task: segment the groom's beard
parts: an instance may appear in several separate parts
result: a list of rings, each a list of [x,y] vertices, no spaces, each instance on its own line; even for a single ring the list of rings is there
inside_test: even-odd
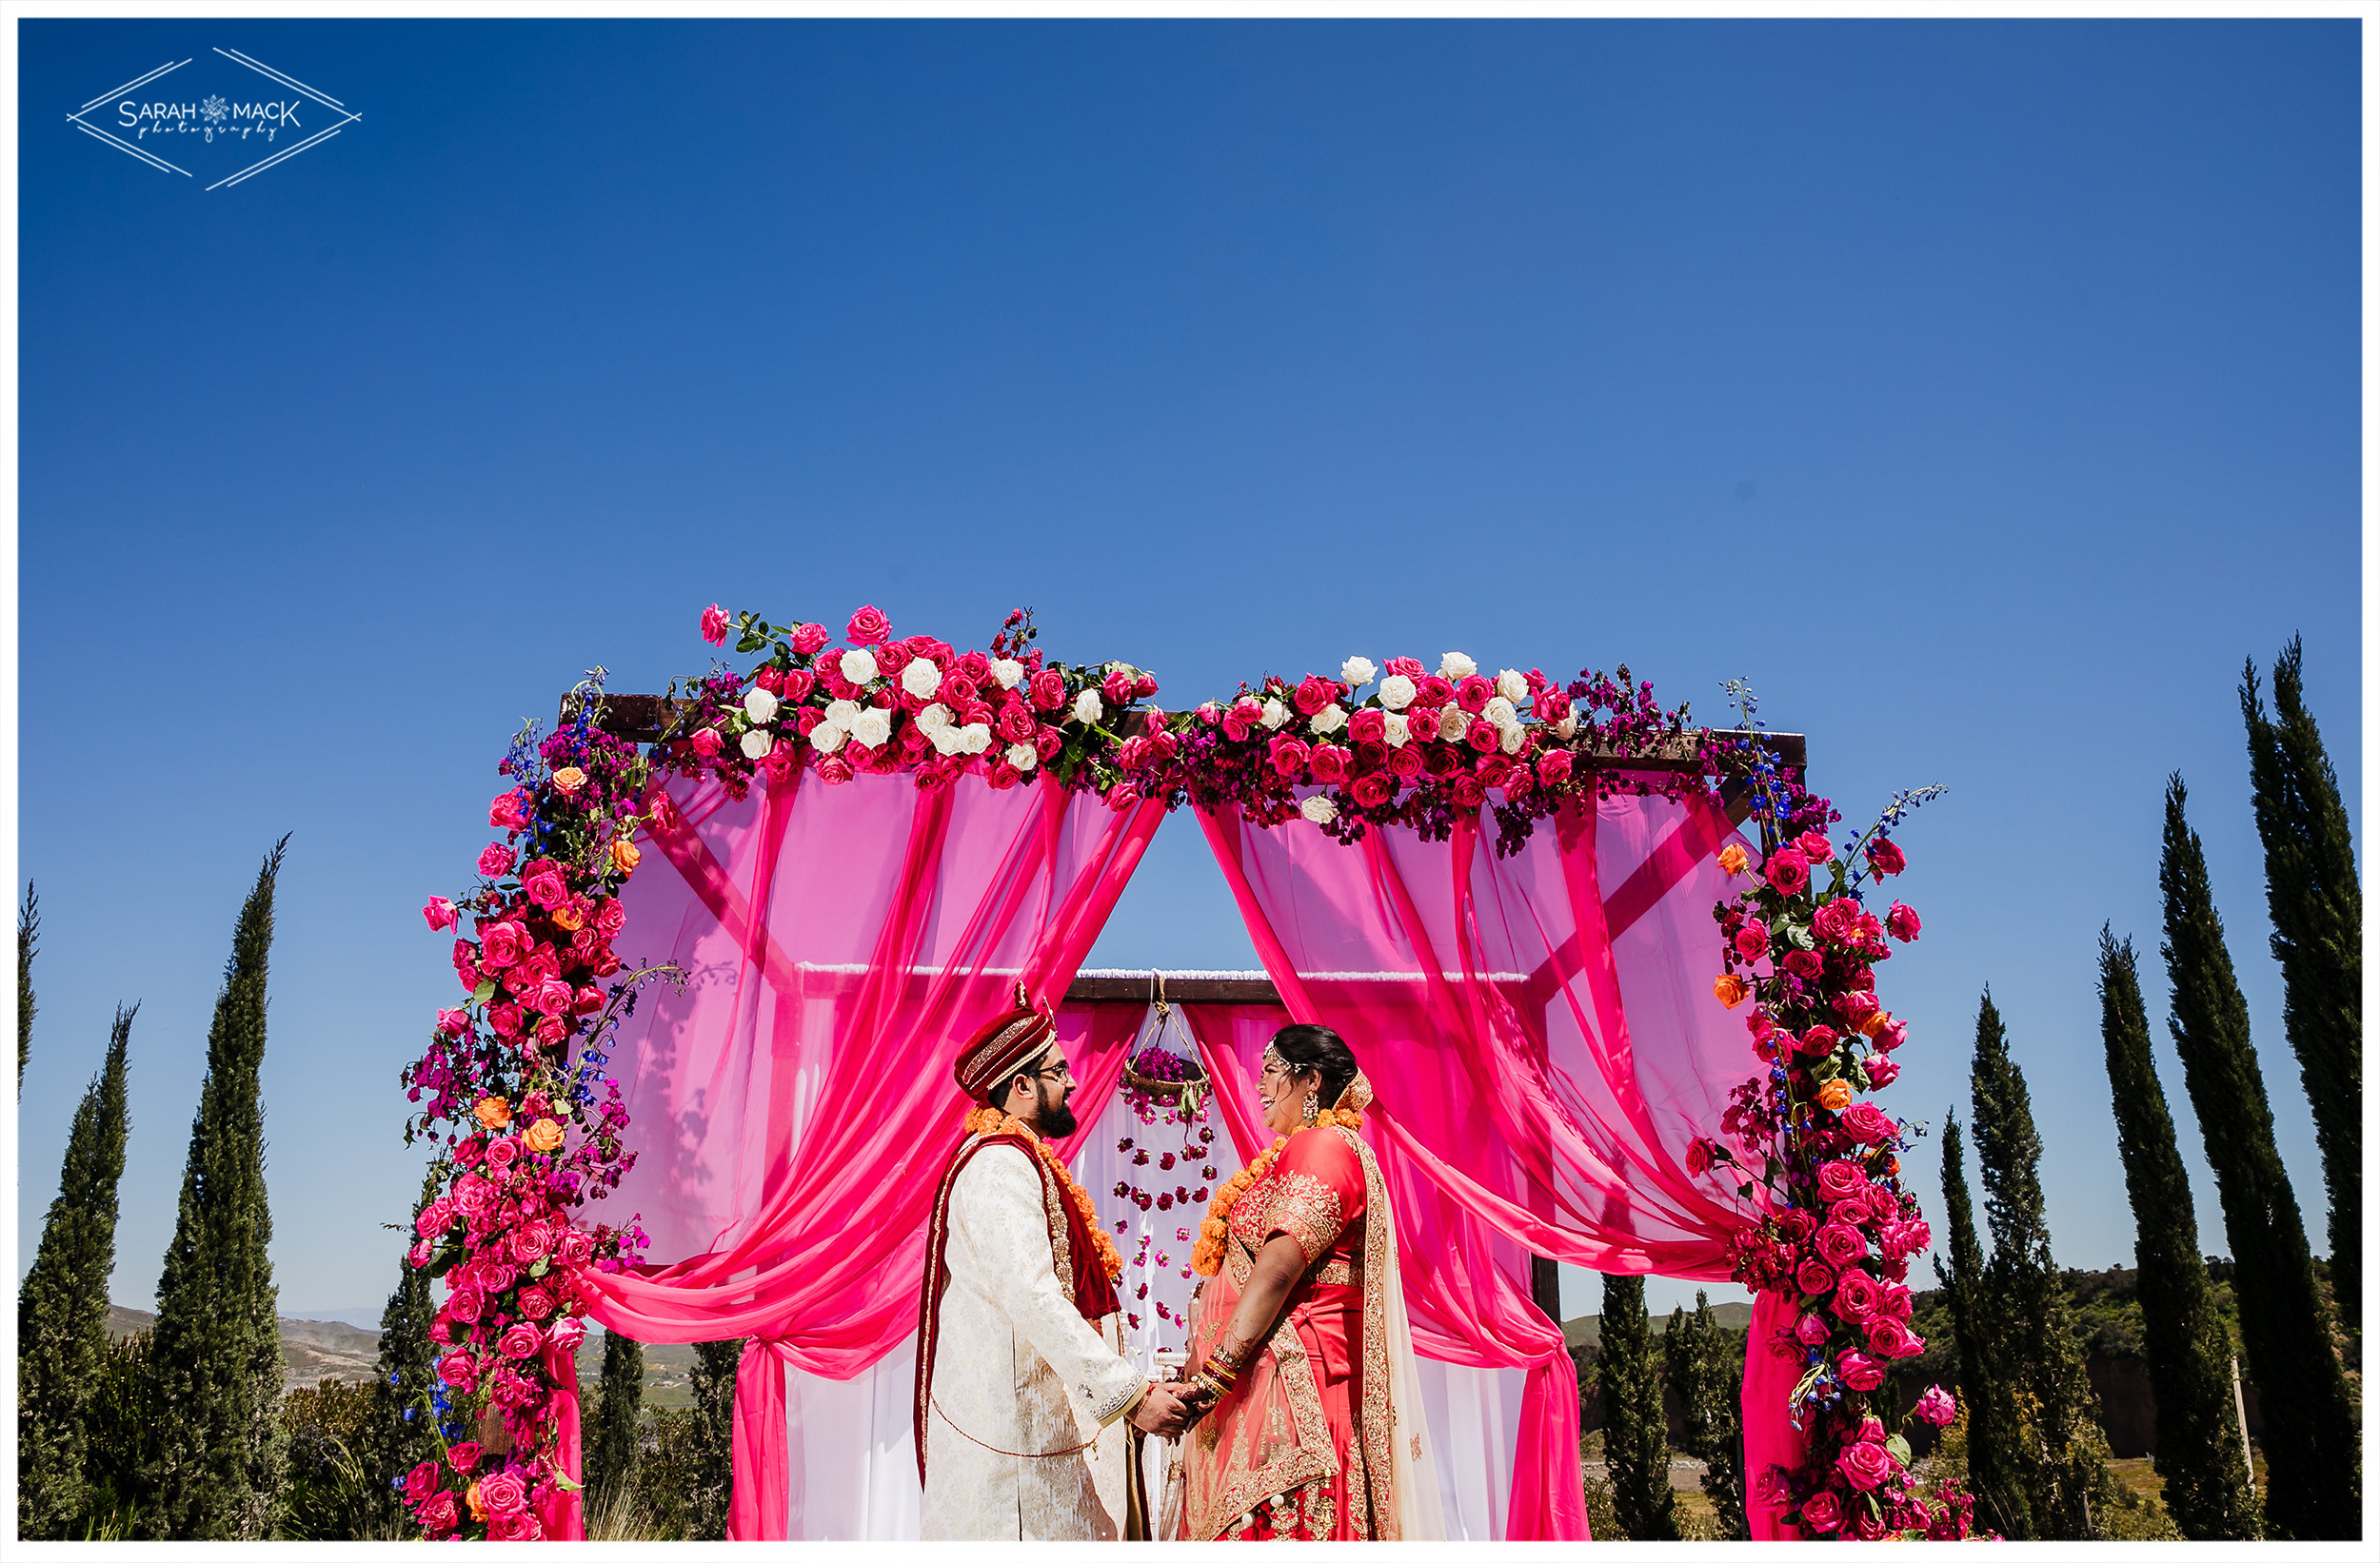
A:
[[[1053,1139],[1066,1138],[1076,1131],[1078,1122],[1061,1089],[1058,1099],[1054,1101],[1045,1099],[1039,1104],[1037,1131],[1043,1138]]]

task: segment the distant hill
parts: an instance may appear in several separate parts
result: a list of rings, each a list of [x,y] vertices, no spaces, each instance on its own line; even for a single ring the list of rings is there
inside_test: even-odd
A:
[[[1574,1350],[1583,1349],[1592,1354],[1599,1350],[1601,1321],[1598,1314],[1566,1320],[1562,1327],[1567,1346]],[[1751,1303],[1731,1302],[1712,1305],[1711,1313],[1716,1322],[1725,1329],[1748,1329],[1753,1310]],[[1665,1333],[1670,1317],[1667,1314],[1653,1314],[1650,1319],[1652,1333],[1657,1335]]]
[[[367,1382],[377,1374],[378,1333],[341,1322],[285,1318],[278,1320],[286,1389],[315,1387],[327,1380]],[[151,1328],[157,1317],[152,1313],[110,1305],[108,1328],[111,1341]]]

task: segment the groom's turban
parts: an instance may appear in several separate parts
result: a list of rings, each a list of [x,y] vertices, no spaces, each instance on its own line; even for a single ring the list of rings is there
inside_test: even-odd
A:
[[[976,1033],[961,1050],[954,1063],[953,1076],[962,1090],[978,1101],[989,1103],[995,1087],[1019,1073],[1056,1043],[1053,1017],[1021,1001],[1025,997],[1020,987],[1020,1005],[993,1019]]]

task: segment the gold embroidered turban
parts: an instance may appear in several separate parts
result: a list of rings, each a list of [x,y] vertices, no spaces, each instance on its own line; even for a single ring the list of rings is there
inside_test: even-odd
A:
[[[1018,993],[1020,1005],[991,1019],[960,1050],[952,1072],[961,1089],[977,1101],[991,1104],[993,1089],[1026,1067],[1055,1045],[1054,1018],[1025,1002],[1021,986]]]

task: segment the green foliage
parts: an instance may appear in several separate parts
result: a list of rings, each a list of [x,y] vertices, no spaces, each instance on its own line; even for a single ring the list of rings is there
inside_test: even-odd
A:
[[[2265,851],[2271,952],[2283,970],[2285,1026],[2311,1109],[2330,1202],[2328,1231],[2340,1317],[2351,1336],[2361,1333],[2360,888],[2350,822],[2316,724],[2303,705],[2302,642],[2294,636],[2272,668],[2276,721],[2264,711],[2253,661],[2247,663],[2239,693],[2248,737],[2256,821]]]
[[[1602,1284],[1601,1340],[1596,1367],[1605,1413],[1604,1446],[1620,1533],[1634,1540],[1674,1540],[1683,1538],[1669,1478],[1669,1452],[1660,1375],[1644,1302],[1642,1276],[1604,1275]]]
[[[117,1009],[103,1067],[74,1113],[58,1192],[46,1219],[35,1258],[20,1288],[18,1365],[19,1536],[29,1539],[72,1539],[82,1533],[91,1507],[85,1477],[89,1455],[89,1410],[108,1350],[109,1282],[114,1263],[119,1182],[124,1166],[128,1133],[127,1054],[134,1009]]]
[[[2122,1157],[2136,1227],[2138,1335],[2120,1327],[2131,1322],[2110,1309],[2097,1334],[2128,1337],[2107,1343],[2146,1356],[2154,1395],[2164,1504],[2180,1534],[2192,1539],[2249,1539],[2262,1535],[2262,1518],[2252,1486],[2248,1482],[2231,1380],[2231,1348],[2200,1252],[2192,1192],[2152,1057],[2149,1025],[2131,943],[2103,929],[2100,943],[2102,1027]]]
[[[732,1428],[734,1391],[743,1340],[699,1343],[690,1383],[695,1400],[691,1432],[693,1486],[687,1495],[685,1522],[689,1540],[724,1540],[732,1488]]]
[[[314,1388],[291,1390],[282,1400],[280,1411],[288,1440],[285,1512],[278,1534],[282,1539],[312,1540],[362,1539],[376,1517],[374,1487],[387,1491],[388,1482],[368,1470],[359,1452],[368,1447],[379,1413],[372,1386],[328,1380]]]
[[[2171,1027],[2217,1184],[2233,1257],[2241,1323],[2251,1375],[2273,1413],[2264,1434],[2270,1471],[2265,1514],[2271,1533],[2289,1539],[2347,1539],[2360,1533],[2360,1467],[2357,1428],[2294,1196],[2276,1148],[2268,1097],[2210,885],[2202,843],[2186,820],[2186,790],[2178,773],[2168,783],[2160,880],[2164,902],[2163,954],[2172,984]]]
[[[1675,1308],[1662,1345],[1669,1383],[1676,1390],[1682,1406],[1685,1450],[1708,1467],[1701,1485],[1716,1514],[1719,1540],[1750,1540],[1745,1500],[1745,1458],[1740,1409],[1747,1331],[1724,1329],[1712,1315],[1706,1292],[1697,1291],[1697,1307],[1692,1316]]]
[[[23,1077],[30,1058],[30,1039],[36,1009],[31,974],[33,958],[37,953],[39,923],[38,902],[33,884],[29,880],[21,905],[18,930],[19,960],[19,1093],[21,1098]]]
[[[1934,1260],[1954,1322],[1961,1395],[1956,1474],[1963,1475],[1976,1502],[1978,1525],[2001,1536],[2026,1537],[2034,1534],[2028,1493],[2013,1466],[2019,1428],[2013,1389],[1994,1348],[1997,1318],[1993,1310],[1982,1247],[1973,1221],[1972,1198],[1965,1175],[1963,1136],[1954,1113],[1947,1114],[1942,1151],[1944,1207],[1950,1264]]]
[[[377,1376],[371,1388],[371,1417],[352,1447],[369,1479],[362,1522],[370,1529],[392,1535],[412,1534],[410,1518],[391,1483],[424,1460],[440,1455],[440,1442],[422,1400],[431,1388],[435,1352],[429,1334],[436,1311],[429,1276],[401,1255],[399,1282],[387,1300],[381,1321]],[[416,1217],[437,1192],[440,1180],[434,1170],[426,1176],[414,1208]]]
[[[2008,1391],[1996,1410],[2013,1412],[2014,1425],[2003,1428],[1994,1415],[1991,1432],[2009,1440],[2002,1451],[2011,1481],[2023,1492],[2023,1530],[2005,1533],[2041,1539],[2095,1539],[2100,1533],[2093,1513],[2112,1500],[2115,1489],[2106,1469],[2107,1448],[2070,1304],[2053,1256],[2038,1167],[2040,1147],[2023,1073],[2009,1053],[2004,1026],[1987,990],[1981,1001],[1971,1080],[1974,1108],[1973,1130],[1993,1245],[1984,1269],[1987,1324],[1980,1344],[1993,1361],[1993,1379]]]
[[[644,1370],[642,1345],[616,1331],[606,1331],[596,1410],[584,1441],[584,1474],[586,1503],[600,1507],[617,1503],[620,1494],[634,1483],[639,1454],[639,1429]]]
[[[86,1411],[88,1436],[85,1515],[76,1535],[83,1539],[127,1539],[133,1533],[133,1516],[139,1494],[139,1462],[146,1435],[145,1389],[151,1332],[142,1331],[109,1345],[99,1363]]]
[[[283,1376],[269,1247],[271,1225],[265,1177],[260,1074],[267,1039],[267,993],[275,884],[288,841],[271,850],[241,912],[208,1041],[208,1068],[192,1130],[174,1235],[165,1257],[144,1389],[145,1440],[134,1533],[144,1539],[262,1540],[278,1530],[287,1433],[277,1409]]]

